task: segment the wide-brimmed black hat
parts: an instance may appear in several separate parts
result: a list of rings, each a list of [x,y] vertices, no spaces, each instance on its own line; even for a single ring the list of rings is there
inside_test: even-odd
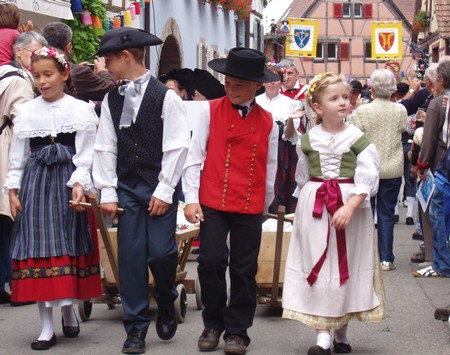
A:
[[[230,50],[227,58],[214,59],[208,63],[208,66],[214,70],[225,75],[244,80],[259,82],[269,82],[280,81],[279,76],[270,71],[265,68],[265,57],[263,53],[253,49],[238,47]]]
[[[149,46],[159,45],[163,43],[161,39],[154,35],[143,30],[130,27],[121,27],[105,32],[100,42],[100,49],[90,57],[105,55],[104,54],[116,52],[131,48],[139,48]]]

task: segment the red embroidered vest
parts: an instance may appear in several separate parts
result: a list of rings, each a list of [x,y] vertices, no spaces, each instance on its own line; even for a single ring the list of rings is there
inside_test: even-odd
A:
[[[241,117],[236,109],[232,108],[231,103],[227,97],[218,99],[210,101],[210,133],[207,148],[207,156],[201,177],[199,196],[200,203],[212,208],[223,211],[250,214],[262,213],[264,208],[266,189],[266,176],[269,136],[274,123],[270,114],[255,103],[252,109],[245,119]]]

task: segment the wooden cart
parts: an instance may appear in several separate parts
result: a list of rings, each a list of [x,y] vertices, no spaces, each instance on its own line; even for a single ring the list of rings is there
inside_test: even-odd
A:
[[[106,303],[111,310],[116,305],[121,303],[120,297],[117,252],[117,228],[107,228],[105,221],[99,207],[95,196],[90,196],[90,206],[95,216],[99,233],[99,238],[100,260],[102,267],[103,275],[102,279],[103,295],[99,297],[85,301],[79,306],[79,310],[80,318],[84,321],[88,320],[91,314],[93,303]],[[178,293],[178,297],[175,302],[175,308],[178,321],[180,323],[184,322],[187,306],[187,299],[186,294],[195,292],[195,281],[186,279],[187,272],[185,268],[194,238],[199,236],[199,227],[191,228],[176,233],[178,248],[178,264],[175,282]],[[149,288],[152,290],[154,283],[153,277],[149,271]]]
[[[263,304],[275,306],[281,305],[282,287],[283,287],[285,263],[290,239],[290,232],[284,232],[284,221],[292,222],[292,217],[287,217],[285,213],[285,207],[280,205],[277,214],[268,214],[269,218],[277,219],[277,227],[276,232],[263,232],[258,260],[258,271],[256,276],[257,288],[257,300],[259,304]]]

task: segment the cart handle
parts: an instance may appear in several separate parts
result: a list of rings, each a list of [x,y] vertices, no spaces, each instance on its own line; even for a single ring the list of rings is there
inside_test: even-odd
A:
[[[78,205],[79,205],[86,208],[92,208],[92,204],[91,203],[83,202],[79,202]],[[118,215],[119,214],[121,214],[125,213],[125,209],[119,207],[117,210]],[[72,204],[75,202],[72,200],[70,200],[69,203]]]

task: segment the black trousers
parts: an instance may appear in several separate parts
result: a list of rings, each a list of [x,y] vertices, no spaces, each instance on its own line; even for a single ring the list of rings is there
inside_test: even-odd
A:
[[[201,286],[202,302],[205,307],[202,314],[205,327],[225,330],[224,339],[231,335],[239,335],[246,340],[247,345],[251,342],[247,334],[247,329],[252,326],[256,305],[256,282],[255,277],[258,268],[257,261],[260,247],[262,228],[262,214],[245,214],[219,211],[202,205],[205,221],[201,223],[200,232],[200,250],[198,260],[198,273]],[[227,307],[227,287],[225,275],[228,265],[230,276],[230,299]],[[228,233],[230,233],[230,249],[226,243]]]

